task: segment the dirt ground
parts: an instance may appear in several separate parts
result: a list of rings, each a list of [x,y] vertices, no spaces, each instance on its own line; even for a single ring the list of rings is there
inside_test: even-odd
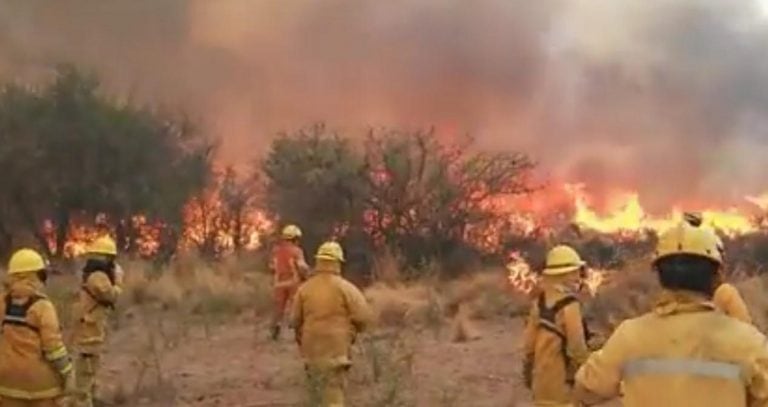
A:
[[[162,407],[175,406],[305,406],[306,385],[296,347],[289,335],[284,335],[278,343],[268,340],[263,321],[256,329],[252,319],[244,317],[206,329],[202,326],[186,327],[159,319],[150,324],[135,316],[112,335],[110,350],[105,359],[100,391],[103,399],[114,405]],[[448,332],[376,332],[360,340],[355,349],[355,366],[350,374],[350,406],[526,406],[526,395],[519,383],[521,319],[510,319],[503,321],[478,323],[477,328],[483,335],[478,339],[463,343],[451,343]]]

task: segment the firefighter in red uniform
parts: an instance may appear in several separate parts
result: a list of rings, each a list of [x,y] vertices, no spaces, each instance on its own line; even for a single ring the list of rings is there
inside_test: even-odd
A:
[[[271,327],[271,336],[273,340],[278,340],[285,314],[291,300],[299,285],[305,278],[309,268],[305,260],[304,254],[298,242],[302,235],[301,229],[294,225],[288,225],[283,228],[281,235],[281,240],[272,250],[270,261],[270,268],[274,274],[273,285],[273,292],[274,306]]]

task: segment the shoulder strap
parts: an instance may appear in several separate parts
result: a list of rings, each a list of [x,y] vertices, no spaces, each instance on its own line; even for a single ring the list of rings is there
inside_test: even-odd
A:
[[[577,298],[573,295],[569,295],[559,300],[551,307],[553,314],[557,314],[566,307],[572,303],[577,302],[578,302]]]
[[[561,311],[567,306],[574,302],[578,302],[575,296],[569,295],[559,300],[549,308],[546,305],[545,295],[543,293],[539,295],[538,300],[539,317],[548,321],[554,324],[556,315]]]
[[[39,333],[39,328],[30,324],[27,320],[27,314],[29,310],[34,304],[43,299],[43,297],[37,295],[29,297],[25,303],[21,305],[13,304],[12,299],[10,295],[6,295],[5,301],[6,307],[5,314],[2,321],[2,326],[8,325],[12,325],[25,327]]]
[[[44,298],[44,297],[37,295],[35,295],[30,297],[24,305],[25,312],[29,310],[33,305]]]
[[[555,322],[556,315],[566,307],[571,304],[578,301],[576,297],[569,295],[559,300],[550,307],[546,307],[544,295],[543,292],[539,298],[539,321],[538,326],[543,329],[557,336],[560,340],[560,353],[567,368],[570,365],[571,361],[567,351],[567,336]],[[565,382],[572,385],[572,379],[567,377]]]
[[[539,316],[538,326],[543,329],[557,336],[561,341],[563,351],[565,351],[567,341],[567,337],[565,334],[556,323],[555,319],[557,314],[570,304],[577,301],[576,297],[569,295],[559,300],[551,307],[547,307],[544,294],[541,293],[538,300]]]

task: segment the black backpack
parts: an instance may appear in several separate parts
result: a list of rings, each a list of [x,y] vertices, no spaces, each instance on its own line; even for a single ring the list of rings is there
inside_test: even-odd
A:
[[[11,325],[25,327],[38,333],[39,333],[39,328],[28,323],[26,317],[29,310],[34,304],[43,299],[41,296],[30,296],[24,304],[14,304],[10,295],[5,295],[5,314],[2,321],[2,328],[6,325]]]

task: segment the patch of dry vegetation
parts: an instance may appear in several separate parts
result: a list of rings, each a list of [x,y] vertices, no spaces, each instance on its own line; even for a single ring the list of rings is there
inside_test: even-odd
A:
[[[626,269],[610,272],[606,283],[601,286],[595,297],[584,304],[585,315],[590,324],[590,328],[599,334],[606,335],[611,332],[624,320],[638,316],[650,310],[660,288],[655,273],[651,272],[646,261],[638,261],[627,265]]]
[[[764,332],[768,329],[768,296],[765,294],[768,290],[768,275],[762,275],[739,280],[735,285],[743,297],[750,311],[754,323],[757,328]]]
[[[483,336],[479,321],[504,321],[510,318],[524,318],[530,305],[530,297],[511,289],[507,283],[505,269],[488,270],[448,281],[429,278],[407,283],[402,282],[392,263],[381,263],[379,276],[385,277],[363,290],[378,317],[377,327],[372,333],[360,337],[351,378],[351,400],[362,406],[414,406],[418,389],[412,380],[415,349],[426,338],[422,333],[434,335],[432,340],[459,342],[471,341]],[[180,259],[170,267],[160,270],[145,262],[126,262],[123,266],[126,270],[125,290],[117,313],[116,326],[136,330],[138,339],[135,351],[136,377],[109,392],[114,403],[128,405],[145,399],[170,402],[175,394],[174,386],[164,368],[163,355],[186,341],[196,328],[207,336],[219,324],[246,315],[266,319],[271,307],[270,275],[260,272],[258,260],[240,259],[211,264],[191,255]],[[618,271],[610,271],[595,297],[584,302],[585,315],[599,338],[606,338],[621,321],[649,311],[659,289],[655,274],[649,270],[648,261],[641,259]],[[768,328],[768,300],[763,294],[768,287],[768,277],[741,278],[737,285],[751,309],[756,325],[762,329]],[[63,325],[70,326],[69,307],[79,285],[76,276],[57,276],[48,287],[50,295],[59,308]],[[446,393],[444,405],[450,405],[451,394]]]
[[[487,320],[523,316],[527,311],[528,301],[526,296],[510,289],[507,284],[505,271],[500,269],[477,273],[455,280],[446,282],[434,279],[425,279],[405,284],[393,281],[376,283],[366,289],[365,294],[378,316],[378,324],[383,329],[409,329],[417,331],[424,330],[430,331],[437,338],[445,332],[449,332],[452,339],[459,342],[476,339],[482,335],[475,327],[474,320]]]

